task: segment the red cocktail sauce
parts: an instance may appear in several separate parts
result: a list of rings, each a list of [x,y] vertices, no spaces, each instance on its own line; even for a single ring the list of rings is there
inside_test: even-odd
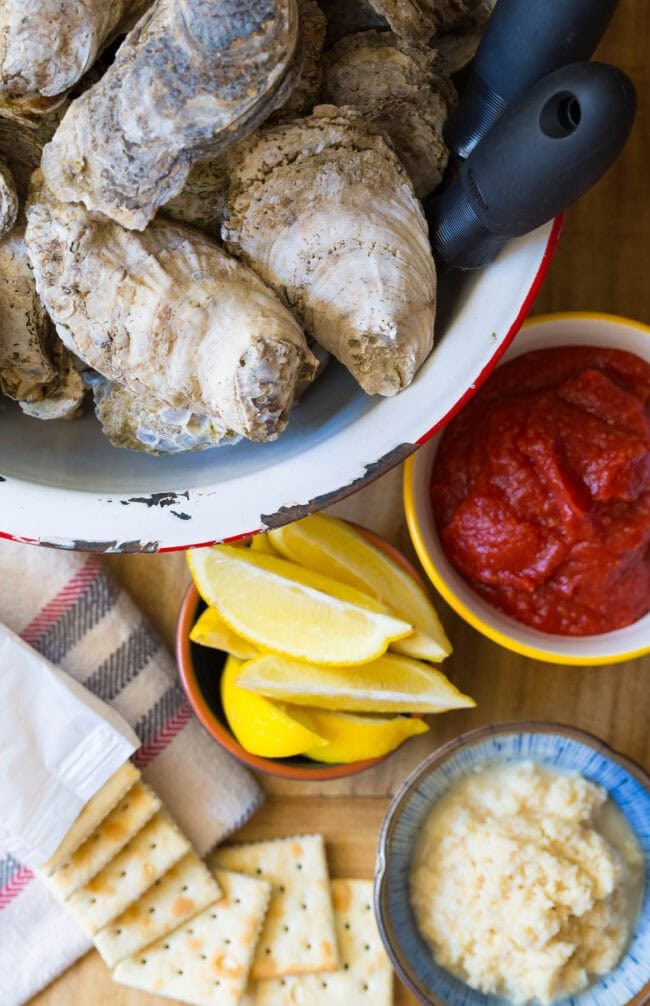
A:
[[[542,631],[576,636],[606,632],[632,623],[650,610],[650,365],[629,352],[581,346],[530,352],[497,369],[478,393],[445,430],[437,454],[430,490],[436,523],[448,558],[478,593],[501,610]]]

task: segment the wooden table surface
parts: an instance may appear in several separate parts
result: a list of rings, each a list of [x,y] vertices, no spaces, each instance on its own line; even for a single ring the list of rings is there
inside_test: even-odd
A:
[[[444,668],[457,685],[477,699],[478,709],[451,713],[432,719],[430,733],[412,741],[386,763],[355,778],[324,784],[300,784],[261,778],[268,795],[266,803],[236,837],[249,840],[317,830],[326,837],[331,873],[340,876],[372,877],[378,831],[391,794],[410,769],[440,743],[461,732],[483,724],[522,719],[548,720],[573,724],[596,734],[650,770],[650,734],[648,724],[650,657],[610,667],[580,668],[544,664],[501,649],[464,623],[440,600],[438,608],[455,650]],[[635,82],[640,102],[635,129],[623,155],[605,178],[569,212],[558,250],[533,313],[579,309],[607,311],[650,322],[650,284],[647,279],[650,220],[648,173],[650,162],[650,65],[650,5],[643,0],[621,0],[611,28],[597,55],[625,69]],[[182,554],[107,557],[112,572],[129,590],[171,647],[177,608],[189,578]],[[107,968],[93,951],[31,1002],[38,1006],[153,1006],[164,1001],[111,983]],[[415,561],[406,528],[401,499],[401,469],[397,469],[334,508],[331,512],[359,521],[388,538]],[[405,1006],[416,1001],[398,984],[394,1003]]]

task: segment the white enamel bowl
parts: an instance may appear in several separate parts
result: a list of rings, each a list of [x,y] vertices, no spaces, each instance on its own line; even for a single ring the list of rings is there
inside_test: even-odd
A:
[[[435,436],[406,465],[404,479],[404,501],[410,534],[419,558],[435,588],[464,619],[484,634],[501,645],[524,655],[548,662],[576,665],[607,664],[627,660],[650,653],[650,613],[631,625],[615,631],[591,636],[571,637],[540,632],[499,611],[478,595],[446,558],[437,533],[429,500],[428,488],[440,436]],[[529,351],[553,346],[594,345],[626,350],[650,362],[650,327],[612,315],[578,312],[537,317],[528,321],[504,357],[504,362]]]
[[[366,397],[340,365],[330,367],[293,412],[288,430],[273,444],[241,443],[235,446],[160,459],[110,446],[91,413],[78,420],[46,423],[27,417],[8,399],[0,398],[0,536],[68,548],[122,552],[169,550],[233,539],[295,519],[338,500],[405,458],[461,405],[492,368],[524,320],[552,256],[560,228],[559,221],[510,244],[490,266],[477,273],[449,275],[440,282],[436,348],[410,388],[394,398]]]

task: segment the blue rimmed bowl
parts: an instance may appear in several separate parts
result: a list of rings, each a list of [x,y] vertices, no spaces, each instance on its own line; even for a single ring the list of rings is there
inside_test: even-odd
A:
[[[434,803],[454,784],[478,768],[530,759],[557,771],[575,771],[607,789],[632,828],[644,853],[645,871],[642,904],[633,939],[617,968],[592,984],[588,989],[561,1002],[571,1006],[642,1006],[650,1003],[650,777],[638,766],[606,746],[602,741],[576,728],[556,724],[525,722],[481,728],[463,735],[444,745],[417,767],[397,791],[385,819],[380,838],[375,879],[375,910],[381,935],[397,973],[410,990],[428,1006],[503,1006],[505,999],[475,991],[434,962],[431,949],[419,933],[409,899],[409,873],[417,837]]]

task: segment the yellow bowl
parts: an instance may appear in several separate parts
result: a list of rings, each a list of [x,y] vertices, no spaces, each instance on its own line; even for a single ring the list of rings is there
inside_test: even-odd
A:
[[[404,502],[410,535],[420,560],[435,588],[465,621],[499,644],[521,654],[548,662],[579,665],[598,665],[624,661],[650,653],[650,614],[622,629],[596,635],[574,637],[540,632],[499,611],[478,595],[447,559],[438,536],[429,499],[428,487],[441,432],[418,450],[406,463],[404,478]],[[503,358],[504,362],[535,349],[576,345],[589,345],[627,350],[650,363],[650,327],[639,322],[612,315],[588,312],[571,312],[541,316],[528,320]]]

